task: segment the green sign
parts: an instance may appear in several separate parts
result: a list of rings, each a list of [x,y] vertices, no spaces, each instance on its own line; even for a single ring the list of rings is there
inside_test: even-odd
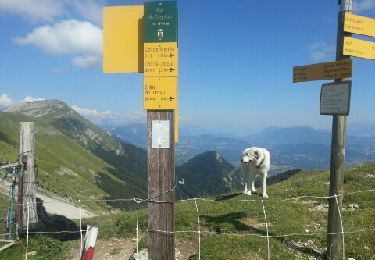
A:
[[[177,5],[176,1],[165,1],[163,2],[146,2],[144,5],[144,43],[157,42],[177,42]]]

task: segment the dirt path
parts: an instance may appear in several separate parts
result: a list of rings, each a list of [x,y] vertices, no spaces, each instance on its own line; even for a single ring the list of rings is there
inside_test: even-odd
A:
[[[113,239],[109,240],[98,240],[96,246],[94,256],[94,260],[126,260],[130,258],[134,253],[136,249],[136,243],[135,239],[125,239],[127,240],[119,239]],[[187,260],[190,256],[195,255],[198,250],[198,245],[197,241],[185,240],[176,240],[176,260]],[[77,244],[77,248],[72,249],[69,254],[69,260],[75,260],[79,259],[79,249]]]
[[[126,260],[130,258],[133,254],[134,250],[136,247],[136,242],[132,240],[113,239],[109,240],[99,240],[97,241],[93,260],[108,260],[106,259],[115,260]],[[75,260],[79,259],[80,254],[79,253],[80,249],[78,247],[70,250],[69,260]]]
[[[41,193],[37,193],[36,197],[41,199],[43,201],[43,205],[45,209],[49,214],[62,215],[69,219],[79,219],[80,217],[80,208],[74,205],[56,198],[50,197]],[[81,217],[83,218],[87,218],[95,216],[96,215],[84,209],[81,209]]]

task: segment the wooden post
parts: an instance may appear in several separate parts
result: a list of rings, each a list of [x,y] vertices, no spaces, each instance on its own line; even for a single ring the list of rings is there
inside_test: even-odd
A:
[[[148,257],[152,260],[175,260],[175,222],[174,201],[175,169],[174,131],[174,111],[160,111],[148,110],[147,114],[148,136],[148,197],[157,202],[150,201],[148,204],[148,222],[149,236]],[[152,148],[152,120],[169,120],[169,140],[170,148]]]
[[[19,222],[19,228],[22,230],[26,230],[27,224],[27,218],[28,214],[27,203],[29,206],[29,223],[30,229],[35,229],[38,223],[38,217],[37,212],[35,192],[36,188],[36,181],[34,169],[35,163],[35,149],[34,126],[34,122],[20,122],[20,162],[22,165],[22,184],[21,189],[19,192],[21,202],[17,202],[22,205],[22,210],[20,211]]]
[[[334,115],[332,123],[331,155],[330,164],[330,183],[329,196],[335,196],[333,195],[343,194],[344,190],[343,183],[344,185],[344,173],[345,151],[346,137],[347,117],[345,116]],[[342,196],[337,196],[339,197],[329,199],[329,205],[327,235],[327,255],[328,259],[343,259],[344,256],[343,251],[343,235],[342,233],[340,216],[339,212],[342,212]],[[336,57],[336,61],[347,59],[350,59],[350,56],[344,56],[343,52],[344,36],[349,36],[352,34],[344,32],[344,26],[345,12],[352,12],[352,0],[339,0],[338,23],[337,38]],[[337,79],[334,81],[339,81],[343,79]]]

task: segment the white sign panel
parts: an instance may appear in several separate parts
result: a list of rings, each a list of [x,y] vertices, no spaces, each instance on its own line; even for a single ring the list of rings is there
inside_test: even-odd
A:
[[[158,148],[156,149],[166,148],[170,148],[170,120],[152,120],[152,134],[151,132],[152,138],[152,148]]]
[[[340,81],[342,82],[331,83],[322,85],[320,97],[320,115],[342,115],[346,116],[349,114],[350,106],[351,89],[352,81]]]

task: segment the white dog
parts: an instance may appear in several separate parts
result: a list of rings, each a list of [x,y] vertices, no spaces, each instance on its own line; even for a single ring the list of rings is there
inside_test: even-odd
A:
[[[260,175],[262,177],[263,195],[264,198],[268,198],[266,191],[266,180],[268,172],[270,168],[270,155],[269,151],[264,148],[251,147],[244,150],[242,154],[241,163],[241,171],[244,178],[245,185],[244,194],[250,195],[256,191],[254,185],[255,180],[256,176]]]

